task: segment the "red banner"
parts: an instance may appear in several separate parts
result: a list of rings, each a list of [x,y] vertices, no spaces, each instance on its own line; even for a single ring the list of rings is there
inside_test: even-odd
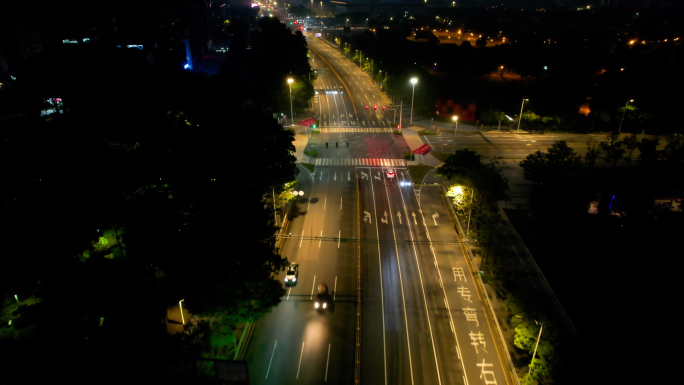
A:
[[[299,122],[298,121],[298,125],[307,126],[312,126],[316,124],[314,119],[313,118],[310,118],[303,120]]]
[[[412,151],[415,154],[424,155],[432,151],[428,144],[425,144]]]

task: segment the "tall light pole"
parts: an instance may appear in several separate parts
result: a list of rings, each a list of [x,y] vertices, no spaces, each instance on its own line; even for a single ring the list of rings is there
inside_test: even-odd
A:
[[[540,330],[533,355],[528,372],[528,376],[530,375],[531,371],[531,366],[533,362],[536,355],[537,347],[538,349],[539,342],[543,328],[543,322],[540,326]],[[535,323],[537,322],[536,320]]]
[[[370,19],[366,18],[366,29],[368,29],[368,20]]]
[[[292,78],[288,78],[287,80],[289,87],[289,92],[291,108],[291,124],[293,124],[293,119],[294,117],[293,112],[293,108],[291,90],[291,84],[293,83],[293,79]]]
[[[523,99],[522,102],[520,116],[519,118],[518,129],[517,128],[518,132],[520,129],[520,125],[522,118],[522,114],[524,106],[524,102],[530,100],[528,99]]]
[[[321,16],[323,16],[323,3],[321,0],[320,4],[321,8]]]
[[[410,81],[413,86],[412,99],[411,113],[410,122],[412,125],[413,109],[414,104],[415,86],[416,82],[417,84],[418,79],[414,77]]]
[[[455,124],[454,138],[454,142],[453,151],[455,154],[455,150],[456,138],[455,140],[458,124],[458,116],[454,115],[453,118],[452,118]]]
[[[624,121],[627,109],[627,107],[629,104],[629,103],[634,101],[635,100],[631,99],[627,101],[625,107],[623,111],[623,116],[620,123],[618,133],[619,134],[621,130],[622,125]]]
[[[346,19],[346,27],[349,27],[349,19]]]
[[[185,300],[183,299],[179,301],[179,306],[182,319],[182,324],[185,325],[185,322],[183,313],[182,302]]]

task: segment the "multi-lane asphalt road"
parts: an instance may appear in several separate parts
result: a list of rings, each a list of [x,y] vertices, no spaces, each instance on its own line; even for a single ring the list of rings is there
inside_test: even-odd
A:
[[[285,231],[290,237],[283,244],[281,253],[300,265],[297,285],[289,289],[281,304],[257,323],[247,354],[251,382],[256,384],[325,383],[352,383],[358,373],[361,384],[436,384],[511,383],[503,354],[500,350],[472,268],[465,256],[437,189],[431,186],[400,185],[411,180],[400,155],[408,148],[404,140],[391,132],[392,122],[382,110],[383,98],[378,89],[370,84],[369,78],[327,44],[309,36],[310,46],[320,55],[312,59],[328,64],[320,75],[314,89],[328,91],[320,93],[312,108],[318,108],[323,133],[314,139],[320,158],[340,161],[335,165],[319,165],[313,175],[303,170],[298,177],[304,196],[299,201]],[[317,286],[322,283],[328,285],[335,304],[329,311],[317,312],[313,306]],[[357,316],[360,311],[360,365],[355,365]],[[357,256],[361,262],[361,307],[357,308]],[[396,178],[387,178],[386,170],[396,169]]]

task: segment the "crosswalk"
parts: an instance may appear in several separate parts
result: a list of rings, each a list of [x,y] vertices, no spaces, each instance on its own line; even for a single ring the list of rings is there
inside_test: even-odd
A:
[[[393,128],[385,127],[332,127],[330,128],[320,128],[320,133],[332,133],[355,132],[360,132],[364,133],[373,132],[387,132],[389,133],[393,132]]]
[[[367,166],[390,167],[406,167],[406,162],[402,159],[392,159],[370,158],[349,158],[345,159],[341,158],[317,158],[314,164],[317,166]]]

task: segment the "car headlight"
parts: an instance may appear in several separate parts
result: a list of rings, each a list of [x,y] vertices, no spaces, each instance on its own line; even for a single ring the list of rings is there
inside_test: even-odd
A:
[[[327,303],[324,302],[323,304],[323,308],[324,310],[327,306]]]
[[[318,302],[315,302],[315,308],[318,309],[320,305]]]
[[[298,281],[297,280],[297,278],[295,277],[291,280],[294,282]]]

